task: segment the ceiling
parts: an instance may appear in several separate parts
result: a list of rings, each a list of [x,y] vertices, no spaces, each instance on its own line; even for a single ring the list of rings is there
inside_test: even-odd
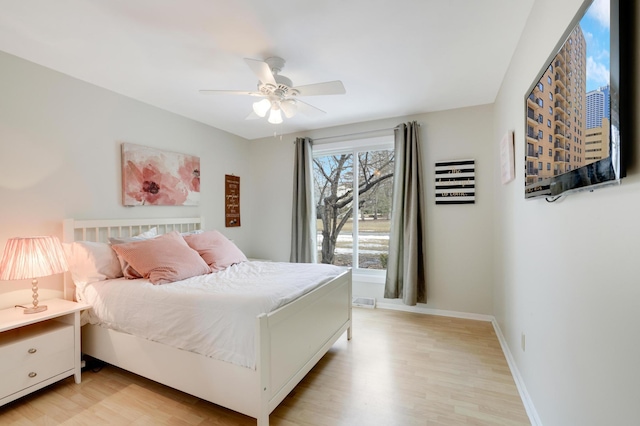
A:
[[[151,0],[0,0],[0,50],[34,62],[96,85],[249,139],[372,120],[489,103],[493,102],[535,0]],[[288,62],[280,73],[290,78],[296,86],[341,79],[347,91],[346,95],[305,97],[301,99],[325,111],[324,117],[311,119],[299,114],[279,125],[268,124],[266,119],[246,120],[255,97],[226,95],[206,96],[199,94],[198,89],[256,90],[257,79],[242,58],[265,59],[270,56],[280,56]]]

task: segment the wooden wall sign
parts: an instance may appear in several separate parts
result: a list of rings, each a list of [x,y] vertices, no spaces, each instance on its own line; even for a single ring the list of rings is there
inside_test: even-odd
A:
[[[240,177],[232,175],[225,175],[225,227],[238,227],[241,225],[240,220]]]
[[[453,161],[435,162],[435,193],[436,205],[441,204],[475,204],[475,160],[457,160]]]

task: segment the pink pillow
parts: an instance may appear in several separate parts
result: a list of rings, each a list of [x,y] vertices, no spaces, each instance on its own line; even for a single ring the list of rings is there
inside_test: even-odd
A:
[[[210,266],[213,271],[217,271],[222,270],[234,264],[248,260],[239,248],[232,242],[219,232],[215,231],[209,231],[199,234],[185,235],[184,239],[189,246],[200,254],[206,263]]]
[[[120,244],[132,242],[145,240],[157,237],[157,228],[153,227],[147,231],[131,237],[110,237],[109,240],[110,244]],[[121,270],[125,278],[130,279],[135,279],[142,278],[142,274],[139,273],[124,259],[121,256],[117,255],[118,260],[120,264]]]
[[[209,273],[212,271],[198,253],[189,247],[177,230],[152,239],[112,245],[113,250],[126,261],[145,278],[149,279],[154,284],[162,284],[177,281],[191,277]]]

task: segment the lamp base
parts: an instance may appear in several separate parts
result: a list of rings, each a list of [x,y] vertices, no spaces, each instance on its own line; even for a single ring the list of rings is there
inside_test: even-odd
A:
[[[39,306],[31,307],[25,307],[24,311],[22,312],[25,314],[30,314],[42,312],[47,310],[47,306],[45,305],[37,305]]]

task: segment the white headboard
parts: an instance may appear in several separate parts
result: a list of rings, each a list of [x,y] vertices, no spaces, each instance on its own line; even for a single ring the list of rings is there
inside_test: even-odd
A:
[[[121,219],[87,220],[65,219],[63,223],[63,242],[83,241],[108,242],[108,238],[113,237],[125,237],[132,236],[156,227],[159,234],[167,233],[175,230],[181,232],[186,232],[201,229],[203,229],[203,219],[199,217],[191,218],[166,218],[144,219]]]
[[[108,242],[109,237],[129,237],[146,231],[156,226],[158,234],[168,233],[174,231],[187,232],[204,228],[202,217],[193,217],[191,218],[166,218],[144,219],[107,219],[89,220],[65,219],[63,223],[63,241],[68,243],[76,241]],[[66,273],[64,281],[64,298],[69,299],[73,297],[74,291],[74,287],[69,273]]]

